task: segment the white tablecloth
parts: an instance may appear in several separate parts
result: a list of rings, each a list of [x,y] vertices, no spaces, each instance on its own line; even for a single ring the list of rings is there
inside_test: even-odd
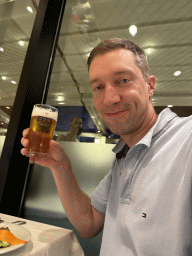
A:
[[[73,231],[66,229],[58,227],[37,222],[28,220],[7,215],[0,213],[0,219],[8,223],[18,221],[24,221],[27,223],[22,226],[31,232],[31,240],[27,244],[20,248],[12,252],[8,252],[4,255],[9,256],[84,256],[84,253]]]

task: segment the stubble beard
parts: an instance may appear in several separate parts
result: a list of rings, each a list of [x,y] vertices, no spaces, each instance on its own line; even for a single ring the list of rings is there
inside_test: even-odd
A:
[[[144,111],[138,115],[135,114],[129,109],[128,117],[126,118],[118,118],[110,121],[105,118],[105,116],[100,115],[100,116],[103,121],[113,134],[115,134],[121,136],[121,137],[127,135],[133,136],[141,127],[144,119],[145,114]],[[137,107],[136,110],[137,111],[138,111]]]
[[[123,120],[120,119],[122,118],[117,119],[119,118],[109,121],[101,115],[101,119],[110,130],[112,133],[120,136],[130,134],[134,132],[135,128],[134,129],[134,124],[135,122],[133,117],[128,117],[127,119]]]

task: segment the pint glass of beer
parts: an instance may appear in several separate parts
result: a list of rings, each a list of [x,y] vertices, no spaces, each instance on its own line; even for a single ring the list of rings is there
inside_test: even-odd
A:
[[[53,138],[54,133],[56,125],[58,114],[58,109],[55,108],[51,106],[44,104],[36,104],[33,109],[31,117],[30,126],[30,130],[28,138],[29,140],[29,145],[27,148],[27,156],[32,157],[42,157],[49,153],[49,143]]]

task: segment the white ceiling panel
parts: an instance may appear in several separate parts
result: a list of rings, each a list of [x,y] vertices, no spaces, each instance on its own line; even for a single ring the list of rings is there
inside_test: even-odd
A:
[[[62,73],[66,73],[67,72],[67,68],[61,57],[57,55],[54,60],[53,72],[53,74],[58,73],[58,74]]]
[[[76,72],[74,72],[74,75],[76,79],[81,86],[86,86],[90,88],[89,81],[89,77],[87,69],[86,71]]]
[[[68,64],[72,70],[83,70],[87,69],[86,62],[86,61],[83,57],[82,55],[72,55],[70,56],[66,56],[66,60]]]
[[[51,82],[54,90],[54,87],[58,85],[61,86],[59,85],[65,86],[66,84],[70,84],[69,85],[73,82],[72,81],[70,74],[66,72],[64,73],[59,72],[61,73],[54,72],[56,73],[52,73],[51,78]]]

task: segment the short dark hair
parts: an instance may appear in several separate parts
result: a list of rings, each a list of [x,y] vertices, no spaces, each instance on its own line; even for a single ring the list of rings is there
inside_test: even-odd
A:
[[[125,49],[130,51],[134,53],[135,57],[136,64],[140,69],[143,75],[144,79],[145,79],[149,76],[150,76],[149,70],[148,63],[144,50],[140,48],[137,44],[129,40],[120,38],[113,38],[103,41],[96,46],[91,52],[89,56],[87,61],[88,67],[89,70],[91,63],[96,56],[101,55],[102,55],[116,49]]]

